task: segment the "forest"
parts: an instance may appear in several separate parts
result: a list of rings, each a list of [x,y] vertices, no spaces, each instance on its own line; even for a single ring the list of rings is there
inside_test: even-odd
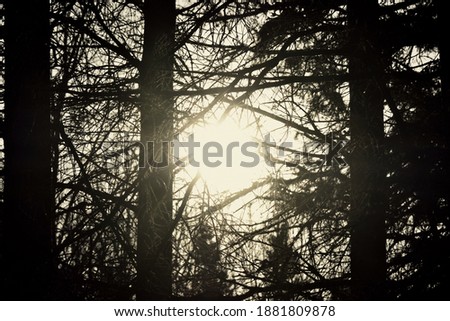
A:
[[[450,53],[445,34],[450,30],[450,17],[443,0],[271,0],[264,1],[140,0],[0,0],[0,299],[10,300],[450,300],[450,226],[449,195]]]

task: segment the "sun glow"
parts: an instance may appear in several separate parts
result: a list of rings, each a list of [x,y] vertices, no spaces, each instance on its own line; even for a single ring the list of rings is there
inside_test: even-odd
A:
[[[183,142],[191,142],[193,147],[189,152],[190,156],[187,161],[186,170],[192,174],[199,172],[203,180],[207,185],[210,191],[215,192],[234,192],[249,186],[255,181],[267,175],[269,170],[261,153],[261,147],[258,141],[255,127],[241,121],[232,116],[229,116],[222,120],[217,120],[205,123],[194,127],[189,137]]]

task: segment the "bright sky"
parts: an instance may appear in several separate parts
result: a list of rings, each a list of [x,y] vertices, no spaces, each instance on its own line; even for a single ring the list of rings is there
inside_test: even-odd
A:
[[[239,119],[236,114],[229,113],[223,120],[217,119],[209,119],[204,124],[195,126],[190,133],[179,138],[180,143],[189,143],[189,139],[195,146],[190,150],[194,152],[190,162],[185,160],[188,164],[186,169],[190,176],[194,176],[199,171],[203,181],[205,181],[210,191],[214,193],[229,192],[235,192],[249,186],[256,180],[267,176],[271,169],[265,162],[262,151],[258,142],[261,138],[261,134],[257,135],[255,123],[251,124],[249,119]],[[183,146],[180,151],[180,156],[187,156],[189,152],[188,147]],[[188,134],[192,134],[190,139]]]

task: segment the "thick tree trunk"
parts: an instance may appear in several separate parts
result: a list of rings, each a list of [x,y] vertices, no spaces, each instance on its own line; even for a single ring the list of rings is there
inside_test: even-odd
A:
[[[23,1],[11,0],[6,2],[5,41],[5,175],[5,209],[2,220],[4,229],[2,247],[3,253],[2,290],[4,299],[52,299],[51,286],[53,276],[52,241],[53,212],[51,189],[50,96],[49,51],[49,1],[37,0]]]
[[[146,0],[144,6],[145,28],[143,57],[140,72],[141,115],[141,142],[145,149],[145,153],[141,153],[141,165],[146,165],[139,171],[138,230],[137,287],[137,299],[142,300],[165,300],[170,299],[172,282],[171,251],[172,208],[172,175],[170,166],[151,164],[153,160],[158,163],[170,161],[168,148],[163,148],[162,142],[171,142],[173,134],[173,101],[171,93],[173,80],[173,73],[175,13],[175,0]]]
[[[351,241],[351,256],[352,298],[356,300],[376,300],[385,298],[386,264],[386,239],[385,222],[386,208],[385,171],[383,157],[384,152],[383,143],[384,139],[383,118],[383,98],[382,93],[377,83],[378,76],[383,69],[381,61],[379,38],[377,40],[378,0],[348,0],[349,23],[354,49],[349,62],[350,73],[353,77],[350,83],[350,127],[352,144],[351,167],[351,211],[350,215]]]

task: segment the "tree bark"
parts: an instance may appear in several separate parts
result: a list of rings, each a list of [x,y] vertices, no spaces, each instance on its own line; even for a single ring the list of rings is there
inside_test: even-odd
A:
[[[51,180],[50,96],[50,74],[49,51],[50,34],[48,1],[32,0],[25,3],[15,0],[5,2],[5,122],[5,210],[3,214],[3,269],[1,277],[3,282],[2,290],[4,299],[24,300],[28,299],[39,300],[52,298],[52,279],[54,275],[52,248],[53,206]]]
[[[349,26],[353,50],[349,60],[349,73],[354,76],[350,82],[350,125],[352,148],[350,168],[351,182],[351,212],[350,210],[352,299],[359,300],[377,300],[385,298],[386,264],[386,233],[385,226],[386,204],[384,153],[383,97],[377,81],[383,70],[381,59],[380,40],[377,36],[378,14],[378,0],[348,0]],[[356,80],[356,75],[363,75]]]
[[[137,299],[142,300],[167,300],[171,298],[172,272],[171,236],[172,230],[172,179],[171,166],[148,164],[153,161],[170,163],[169,150],[168,145],[163,145],[162,142],[171,142],[173,134],[173,99],[170,93],[173,85],[173,71],[175,16],[175,0],[146,0],[144,6],[144,16],[145,20],[143,56],[140,71],[141,123],[141,144],[143,148],[140,155],[140,162],[141,166],[139,173],[138,229],[137,286]]]

